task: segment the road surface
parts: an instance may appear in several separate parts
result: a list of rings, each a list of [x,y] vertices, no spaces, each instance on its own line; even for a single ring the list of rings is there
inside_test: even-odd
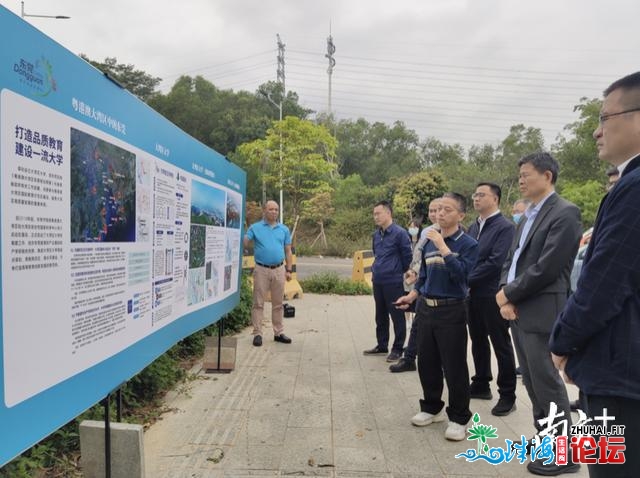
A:
[[[353,265],[353,261],[350,257],[349,259],[331,257],[311,256],[304,256],[306,257],[296,256],[296,267],[298,279],[303,280],[314,274],[325,272],[336,272],[342,279],[350,279]]]

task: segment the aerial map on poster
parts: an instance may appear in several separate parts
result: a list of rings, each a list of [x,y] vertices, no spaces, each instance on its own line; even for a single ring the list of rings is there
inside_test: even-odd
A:
[[[83,61],[0,7],[0,30],[25,41],[5,43],[0,52],[0,64],[9,66],[0,73],[0,226],[2,299],[0,368],[2,381],[0,396],[0,465],[96,402],[182,338],[219,319],[238,303],[245,180],[245,173],[216,152],[197,142]],[[25,52],[8,45],[24,45]]]

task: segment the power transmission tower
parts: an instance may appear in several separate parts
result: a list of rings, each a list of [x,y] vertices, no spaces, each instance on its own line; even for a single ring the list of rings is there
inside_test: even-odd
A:
[[[331,23],[330,26],[330,33],[327,39],[327,53],[325,56],[329,62],[329,66],[327,70],[328,76],[328,116],[331,117],[332,111],[332,75],[336,62],[333,56],[335,52],[335,47],[331,33]]]
[[[277,80],[282,86],[282,91],[283,97],[286,93],[285,84],[285,59],[284,55],[285,49],[285,44],[281,40],[281,39],[278,33],[277,38],[278,54],[277,59],[278,63],[277,70]]]

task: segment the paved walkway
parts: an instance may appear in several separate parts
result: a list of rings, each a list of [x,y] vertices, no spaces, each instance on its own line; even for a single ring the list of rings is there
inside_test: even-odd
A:
[[[230,375],[197,373],[197,378],[166,397],[171,411],[145,433],[145,449],[147,478],[195,478],[299,476],[354,478],[386,478],[532,476],[517,462],[495,466],[482,462],[469,463],[454,456],[476,446],[476,441],[448,442],[443,438],[446,423],[437,423],[425,428],[412,427],[409,420],[418,410],[420,387],[417,372],[391,374],[383,356],[364,356],[361,351],[374,345],[373,298],[305,294],[304,299],[293,301],[297,317],[285,320],[286,332],[293,340],[291,346],[273,342],[271,333],[266,334],[261,348],[251,346],[250,328],[238,335],[237,367]],[[494,401],[472,400],[471,410],[480,414],[481,423],[495,425],[500,438],[492,444],[504,447],[504,438],[532,435],[530,403],[519,380],[517,411],[502,419],[489,414]],[[575,398],[578,390],[569,386],[570,397]],[[574,477],[586,477],[588,471],[584,468]]]

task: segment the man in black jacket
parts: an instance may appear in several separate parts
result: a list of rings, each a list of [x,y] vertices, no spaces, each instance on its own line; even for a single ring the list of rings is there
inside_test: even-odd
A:
[[[621,177],[601,202],[575,293],[569,298],[552,331],[550,347],[555,365],[580,387],[588,416],[594,419],[595,425],[604,425],[604,430],[612,431],[612,426],[625,426],[626,461],[622,464],[589,464],[589,473],[592,478],[607,477],[640,477],[640,306],[640,206],[640,71],[615,82],[605,90],[597,128],[593,134],[597,144],[600,159],[617,167]],[[594,437],[598,442],[607,436]]]
[[[492,379],[490,338],[496,356],[498,367],[497,385],[500,397],[497,404],[492,408],[492,414],[498,416],[506,416],[516,408],[515,401],[516,377],[514,352],[509,331],[509,322],[501,318],[495,298],[498,288],[502,267],[514,237],[515,225],[501,214],[499,207],[502,192],[498,185],[488,182],[482,182],[477,185],[473,198],[473,206],[480,216],[470,225],[468,233],[478,241],[478,261],[469,276],[470,296],[469,332],[472,343],[472,351],[475,373],[471,380],[470,394],[471,398],[490,400],[492,396],[489,384]]]

